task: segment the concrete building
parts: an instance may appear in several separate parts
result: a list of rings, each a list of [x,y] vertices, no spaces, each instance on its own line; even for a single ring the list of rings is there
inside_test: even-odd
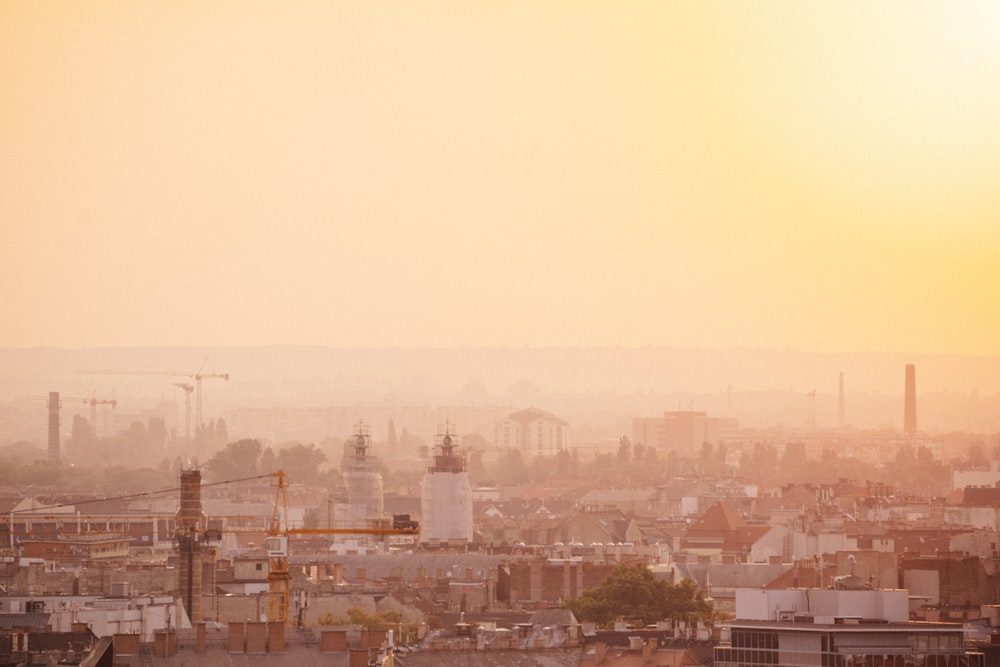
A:
[[[534,408],[530,408],[511,414],[495,424],[494,443],[497,448],[519,448],[523,453],[535,456],[551,456],[568,446],[568,422],[550,413]]]
[[[436,437],[434,464],[427,471],[421,483],[421,542],[433,544],[468,543],[473,540],[473,507],[472,492],[464,457],[457,449],[457,437],[446,428],[444,432]]]
[[[950,623],[916,623],[908,621],[908,592],[904,590],[848,590],[794,589],[768,590],[747,588],[736,590],[736,619],[723,629],[723,642],[715,648],[714,664],[719,667],[740,667],[752,665],[780,665],[787,667],[826,665],[957,665],[982,667],[985,663],[983,654],[966,650],[962,625]]]

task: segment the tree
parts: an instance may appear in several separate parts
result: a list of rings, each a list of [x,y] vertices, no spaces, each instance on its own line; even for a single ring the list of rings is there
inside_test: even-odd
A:
[[[236,442],[229,443],[225,448],[214,455],[204,465],[209,477],[214,481],[238,479],[259,475],[259,460],[263,447],[257,439],[242,439]]]
[[[91,439],[93,435],[90,423],[80,415],[76,414],[73,418],[71,430],[71,434],[69,440],[77,446]]]
[[[279,468],[274,451],[271,447],[265,447],[261,453],[259,460],[259,467],[261,474],[270,474],[276,472]]]
[[[312,443],[306,445],[299,443],[290,443],[283,446],[276,454],[275,465],[289,475],[290,479],[300,482],[313,482],[319,475],[319,467],[326,462],[327,456]]]
[[[151,453],[162,452],[166,446],[168,439],[168,434],[165,422],[162,417],[150,417],[146,432],[147,442],[150,449]]]
[[[627,436],[624,435],[619,438],[618,459],[620,463],[628,462],[631,458],[632,449],[630,441]]]
[[[568,600],[564,605],[581,621],[591,621],[603,626],[609,624],[618,618],[632,619],[644,625],[667,619],[682,620],[711,620],[714,615],[713,605],[704,596],[693,581],[686,579],[675,585],[656,577],[644,563],[626,563],[618,565],[596,588],[585,590],[579,597]]]
[[[780,466],[781,472],[786,479],[800,479],[809,471],[809,463],[805,443],[800,441],[787,443],[780,461]]]

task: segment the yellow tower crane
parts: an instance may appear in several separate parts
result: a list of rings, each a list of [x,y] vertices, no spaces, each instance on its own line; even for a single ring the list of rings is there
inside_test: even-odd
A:
[[[279,620],[284,624],[288,623],[289,589],[291,577],[288,567],[288,535],[311,535],[358,534],[388,536],[393,535],[419,535],[419,527],[411,521],[405,526],[397,527],[392,520],[379,520],[376,525],[354,528],[289,528],[287,518],[287,486],[286,475],[282,470],[272,474],[273,484],[276,488],[275,504],[268,536],[263,543],[269,559],[268,590],[268,620]]]

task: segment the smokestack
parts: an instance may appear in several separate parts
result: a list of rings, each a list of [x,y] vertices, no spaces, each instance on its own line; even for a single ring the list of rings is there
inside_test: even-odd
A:
[[[176,527],[179,552],[178,585],[189,619],[194,623],[202,620],[202,557],[204,549],[204,516],[201,503],[201,475],[199,469],[181,471],[180,490],[180,507],[176,515]]]
[[[60,459],[60,405],[59,392],[49,392],[48,407],[48,452],[49,460],[54,463],[58,463]]]
[[[903,428],[904,436],[909,437],[916,435],[917,427],[916,398],[916,391],[915,368],[915,364],[907,364],[905,368],[905,386],[904,409],[904,423]]]
[[[840,371],[839,376],[838,410],[838,424],[841,429],[845,426],[845,405],[844,382],[844,373]]]

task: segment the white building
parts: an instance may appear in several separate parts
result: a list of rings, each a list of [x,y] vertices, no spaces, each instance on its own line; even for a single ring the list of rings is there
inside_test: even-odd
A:
[[[969,487],[984,487],[995,488],[1000,482],[1000,461],[995,460],[991,461],[989,470],[968,470],[954,469],[952,474],[953,478],[952,489],[963,489]]]
[[[463,455],[457,451],[456,437],[447,431],[436,438],[438,442],[435,446],[434,465],[429,468],[421,484],[421,543],[467,543],[473,541],[473,514],[472,491]]]
[[[568,422],[550,413],[534,408],[529,408],[507,416],[495,424],[494,443],[497,448],[516,448],[527,454],[534,456],[550,456],[568,447]]]
[[[736,619],[722,629],[722,642],[714,650],[714,664],[720,667],[775,665],[790,667],[885,665],[958,665],[977,667],[984,665],[984,655],[965,650],[962,624],[955,623],[908,622],[908,591],[901,589],[879,590],[795,589],[736,589]]]
[[[358,430],[353,439],[344,444],[348,451],[343,464],[343,476],[347,493],[348,509],[336,518],[341,520],[349,517],[353,523],[349,526],[336,526],[339,527],[356,527],[363,524],[367,519],[380,518],[384,512],[384,486],[381,474],[376,470],[368,453],[370,437],[368,426],[359,423]]]

